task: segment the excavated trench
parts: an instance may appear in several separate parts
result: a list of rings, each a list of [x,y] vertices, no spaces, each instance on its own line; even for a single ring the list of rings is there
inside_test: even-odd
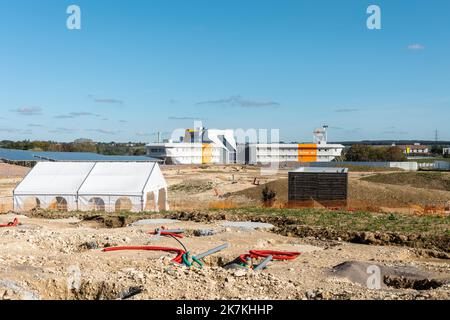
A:
[[[382,288],[408,289],[421,290],[425,290],[436,289],[450,282],[450,275],[445,275],[429,272],[413,266],[389,266],[381,264],[375,264],[371,262],[357,261],[347,261],[333,267],[330,271],[330,275],[340,277],[346,278],[353,282],[366,286],[369,277],[374,273],[368,272],[369,268],[378,267],[382,281],[383,281]]]
[[[78,290],[72,292],[74,300],[126,300],[138,295],[142,293],[144,289],[140,286],[135,286],[125,287],[121,286],[116,283],[101,282],[97,283],[93,283],[83,282]]]
[[[189,221],[205,223],[210,223],[220,221],[248,221],[273,224],[276,227],[269,231],[285,236],[302,238],[310,237],[326,241],[343,241],[352,243],[374,245],[387,245],[404,246],[413,248],[417,251],[418,255],[442,259],[450,259],[450,235],[446,234],[433,236],[416,233],[403,234],[392,232],[377,232],[355,231],[337,230],[330,228],[316,227],[300,224],[295,217],[277,216],[269,216],[254,214],[233,214],[221,212],[209,212],[184,211],[180,212],[145,214],[113,215],[114,214],[95,215],[83,213],[73,214],[86,222],[95,222],[102,226],[109,228],[121,228],[140,220],[152,218],[157,218],[174,219],[182,221]],[[33,215],[48,218],[54,218],[67,217],[67,213],[58,214],[56,213],[49,214],[45,212],[38,212]]]
[[[389,287],[392,287],[396,289],[404,289],[425,290],[435,289],[444,285],[446,282],[442,280],[432,279],[420,279],[389,275],[390,276],[384,276],[383,282]]]

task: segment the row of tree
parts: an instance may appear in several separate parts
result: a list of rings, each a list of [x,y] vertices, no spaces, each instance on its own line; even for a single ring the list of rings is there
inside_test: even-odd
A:
[[[146,153],[145,143],[118,143],[114,142],[106,143],[97,143],[91,140],[85,139],[80,139],[73,142],[64,143],[52,141],[32,141],[28,140],[18,141],[14,141],[6,140],[0,141],[0,148],[14,149],[19,150],[47,151],[56,152],[90,152],[108,155],[145,155]]]
[[[407,157],[400,148],[395,146],[385,147],[376,147],[365,145],[353,145],[345,151],[344,156],[345,161],[362,161],[367,162],[400,161],[406,161]]]

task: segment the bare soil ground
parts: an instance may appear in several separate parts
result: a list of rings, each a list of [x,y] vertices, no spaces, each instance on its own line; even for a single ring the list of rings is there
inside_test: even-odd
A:
[[[155,242],[147,232],[155,227],[149,226],[107,228],[102,224],[92,221],[81,221],[75,218],[56,219],[28,218],[21,216],[21,226],[0,230],[0,298],[7,299],[176,299],[430,299],[450,299],[450,271],[449,260],[425,258],[417,254],[414,249],[403,247],[362,245],[338,241],[321,240],[314,237],[296,238],[262,230],[246,231],[238,229],[221,227],[221,221],[202,222],[182,221],[169,226],[176,228],[186,228],[188,235],[183,241],[192,253],[198,253],[224,243],[230,243],[230,248],[206,259],[207,265],[201,269],[180,267],[169,262],[175,255],[168,253],[140,251],[102,252],[103,247],[122,245],[152,245],[178,247],[173,239],[163,238]],[[382,290],[369,289],[361,280],[361,272],[357,273],[358,281],[350,280],[354,273],[333,274],[334,267],[349,261],[353,261],[386,267],[407,268],[418,268],[415,276],[425,283],[437,283],[437,287],[428,286],[422,290],[413,289],[416,279],[406,288],[396,285],[388,286],[384,281]],[[261,272],[242,270],[226,270],[222,266],[252,249],[298,251],[302,253],[295,261],[277,261],[270,263],[268,268]],[[193,236],[193,229],[216,229],[217,234],[205,237]],[[1,222],[11,220],[14,215],[0,216]],[[404,276],[415,279],[405,272]]]
[[[18,166],[2,163],[0,163],[0,212],[7,212],[13,209],[12,202],[12,191],[15,187],[29,171],[31,169],[24,167]]]
[[[277,198],[285,197],[287,170],[281,170],[274,176],[261,176],[259,168],[242,166],[163,166],[163,172],[169,185],[169,198],[172,212],[157,214],[119,214],[35,212],[20,216],[14,213],[0,216],[0,225],[18,216],[22,224],[15,228],[0,228],[0,299],[446,299],[450,299],[449,218],[424,216],[361,212],[333,212],[325,210],[290,210],[264,209],[260,207],[260,190],[266,182],[277,191]],[[365,205],[382,206],[395,212],[407,209],[410,203],[450,200],[448,191],[361,180],[378,172],[352,172],[350,176],[350,198]],[[140,251],[102,252],[101,248],[120,245],[144,245],[180,247],[173,239],[165,238],[155,241],[147,232],[161,226],[129,226],[131,222],[144,218],[171,218],[180,221],[166,226],[186,229],[186,237],[183,242],[192,253],[199,253],[223,243],[230,243],[230,248],[206,259],[206,267],[188,269],[171,263],[174,254]],[[262,272],[223,269],[224,265],[252,249],[298,251],[302,254],[294,261],[274,261]],[[29,169],[0,166],[0,189],[5,196],[11,196],[12,189]],[[247,231],[220,226],[224,220],[248,220],[272,223],[275,229]],[[378,265],[383,271],[382,290],[368,289],[366,282],[368,265]],[[216,234],[204,237],[195,236],[198,229],[214,229]]]
[[[0,177],[3,178],[19,178],[24,176],[29,172],[30,168],[20,166],[12,165],[4,163],[0,163]]]

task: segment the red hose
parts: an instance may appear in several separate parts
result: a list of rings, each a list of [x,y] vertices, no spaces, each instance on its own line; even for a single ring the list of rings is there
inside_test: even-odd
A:
[[[105,248],[101,251],[106,252],[118,251],[131,250],[138,250],[153,251],[157,251],[172,252],[177,253],[177,256],[171,261],[181,264],[183,255],[187,252],[182,249],[172,248],[167,247],[149,246],[119,246],[117,247],[111,247]]]
[[[165,236],[172,236],[178,238],[183,238],[183,235],[182,234],[174,233],[163,231],[162,232],[161,230],[160,235]],[[157,232],[148,232],[150,233],[148,234],[157,235]]]
[[[19,222],[18,218],[14,218],[13,222],[8,222],[10,223],[0,225],[0,228],[5,227],[16,227],[19,223]]]
[[[287,252],[281,251],[261,250],[252,250],[247,254],[240,255],[240,260],[245,263],[248,257],[253,259],[258,258],[264,258],[270,256],[268,255],[272,255],[274,261],[275,260],[293,260],[297,258],[301,253],[299,252]]]

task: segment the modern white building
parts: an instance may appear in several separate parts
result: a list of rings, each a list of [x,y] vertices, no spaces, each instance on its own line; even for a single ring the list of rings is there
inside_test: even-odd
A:
[[[109,212],[120,211],[132,211],[130,212],[168,210],[167,185],[158,164],[153,162],[38,162],[35,166],[13,191],[14,205],[14,211],[24,212],[36,209],[45,209],[61,211],[105,211]]]
[[[278,162],[330,162],[341,156],[344,146],[340,144],[327,144],[327,128],[325,125],[324,127],[315,129],[313,135],[313,143],[289,144],[249,144],[249,154],[246,162],[252,164]]]
[[[249,146],[250,150],[249,151],[250,154],[248,163],[253,164],[259,163],[284,162],[329,162],[341,156],[344,146],[339,144],[321,144],[323,145],[315,144],[254,144]]]
[[[424,156],[429,155],[429,147],[424,145],[421,145],[420,143],[416,143],[412,145],[395,145],[402,150],[405,155],[410,156]]]
[[[236,153],[237,145],[232,130],[221,130],[200,128],[198,129],[187,129],[184,136],[177,143],[171,140],[167,140],[162,143],[154,143],[147,145],[147,155],[155,158],[162,159],[165,164],[227,164],[236,162]]]
[[[152,143],[147,146],[147,155],[151,157],[161,159],[167,164],[230,164],[234,163],[247,164],[262,164],[274,162],[329,162],[341,156],[344,146],[340,144],[327,144],[327,126],[314,130],[313,143],[294,144],[272,143],[250,143],[240,144],[236,143],[233,130],[197,129],[187,129],[185,135],[179,142],[167,141],[160,143]]]

